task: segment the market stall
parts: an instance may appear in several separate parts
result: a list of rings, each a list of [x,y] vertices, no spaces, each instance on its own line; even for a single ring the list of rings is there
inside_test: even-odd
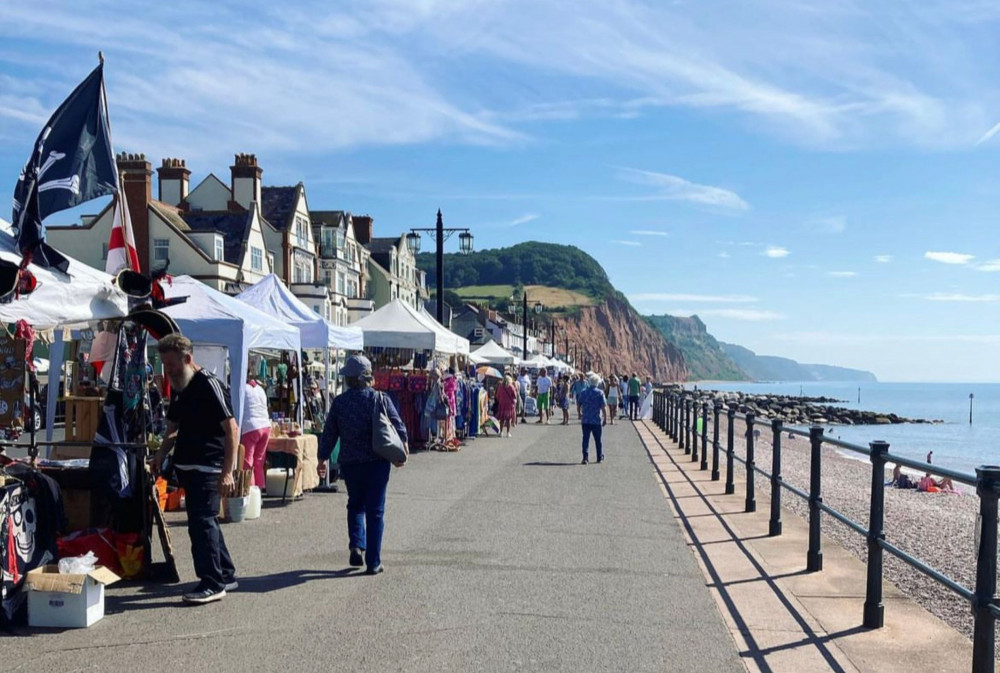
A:
[[[502,366],[500,367],[515,365],[517,359],[495,341],[491,340],[471,353],[479,361],[475,364],[482,364],[487,363]]]
[[[301,349],[300,330],[251,307],[188,276],[175,277],[166,291],[167,298],[187,296],[187,301],[164,309],[165,313],[174,319],[184,335],[196,345],[222,346],[228,350],[229,379],[234,413],[238,424],[242,422],[243,405],[250,349],[268,348],[299,353]]]
[[[324,353],[324,382],[329,382],[332,378],[332,370],[331,361],[335,352],[339,350],[361,351],[364,346],[362,331],[355,326],[343,327],[335,325],[313,311],[292,293],[274,273],[266,277],[240,294],[235,298],[300,330],[302,348],[310,349],[321,349]],[[323,391],[328,387],[324,384]],[[299,391],[302,396],[305,391]]]

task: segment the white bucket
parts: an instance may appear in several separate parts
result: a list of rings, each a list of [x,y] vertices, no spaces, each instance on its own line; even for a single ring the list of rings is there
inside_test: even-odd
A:
[[[269,497],[281,497],[285,487],[286,477],[286,470],[278,468],[267,469],[266,476],[266,489]],[[291,497],[294,482],[293,479],[288,479],[288,491],[287,495]],[[290,476],[294,477],[294,473],[290,471]]]
[[[255,485],[250,487],[249,499],[245,518],[249,520],[256,519],[261,516],[262,502],[262,498],[260,488]]]
[[[233,523],[241,522],[245,519],[249,497],[244,495],[243,497],[234,497],[226,498],[226,505],[227,519]]]

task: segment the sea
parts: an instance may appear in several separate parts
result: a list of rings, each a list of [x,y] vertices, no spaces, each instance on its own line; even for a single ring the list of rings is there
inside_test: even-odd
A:
[[[928,452],[933,451],[932,460],[934,464],[972,474],[979,465],[1000,465],[1000,383],[911,383],[823,382],[811,381],[765,383],[730,382],[686,384],[686,389],[737,391],[753,394],[776,394],[798,396],[835,398],[842,401],[831,405],[886,414],[893,413],[903,417],[943,421],[935,424],[910,423],[891,425],[827,426],[827,434],[845,441],[864,446],[875,440],[884,440],[890,444],[890,452],[921,461],[925,460]],[[972,421],[970,425],[970,393],[971,399]],[[854,453],[851,457],[865,457]]]

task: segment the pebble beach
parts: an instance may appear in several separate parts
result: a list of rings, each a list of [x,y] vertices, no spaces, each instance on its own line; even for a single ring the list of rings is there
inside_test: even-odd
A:
[[[922,492],[887,487],[885,494],[885,528],[887,540],[968,588],[974,588],[976,568],[975,547],[975,523],[978,515],[979,501],[972,488],[959,485],[959,494]],[[869,463],[846,457],[833,447],[824,446],[822,470],[822,495],[826,504],[866,527],[868,522],[871,468]],[[941,585],[886,552],[884,566],[885,578],[929,611],[971,639],[974,626],[969,603]],[[786,433],[782,439],[782,477],[790,485],[808,492],[810,444],[805,437],[790,438]],[[867,547],[865,538],[828,515],[822,518],[823,534],[841,545],[863,561],[867,561]],[[755,459],[758,467],[771,472],[771,432],[764,429],[755,444]],[[782,495],[782,506],[787,510],[808,520],[808,503],[785,490]],[[758,502],[770,499],[770,483],[759,475],[756,481]],[[745,426],[737,420],[735,431],[735,452],[745,458],[745,443],[741,435]],[[737,476],[745,474],[745,466],[737,461],[735,467]],[[726,436],[726,420],[720,422],[720,439]],[[891,469],[887,466],[886,479],[891,478]],[[803,565],[806,552],[802,549]]]

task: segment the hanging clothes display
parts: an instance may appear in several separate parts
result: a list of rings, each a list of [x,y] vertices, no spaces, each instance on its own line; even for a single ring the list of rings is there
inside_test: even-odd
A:
[[[385,392],[393,402],[406,428],[411,452],[424,449],[428,440],[428,435],[422,423],[422,415],[426,401],[427,373],[423,371],[406,371],[395,369],[375,370],[373,374],[373,388]]]
[[[146,359],[147,332],[138,324],[123,322],[119,327],[115,352],[110,364],[110,374],[107,394],[102,407],[88,469],[91,483],[91,523],[96,526],[109,526],[118,532],[137,532],[142,530],[142,490],[139,486],[142,458],[135,449],[125,448],[122,444],[144,444],[150,425]]]

